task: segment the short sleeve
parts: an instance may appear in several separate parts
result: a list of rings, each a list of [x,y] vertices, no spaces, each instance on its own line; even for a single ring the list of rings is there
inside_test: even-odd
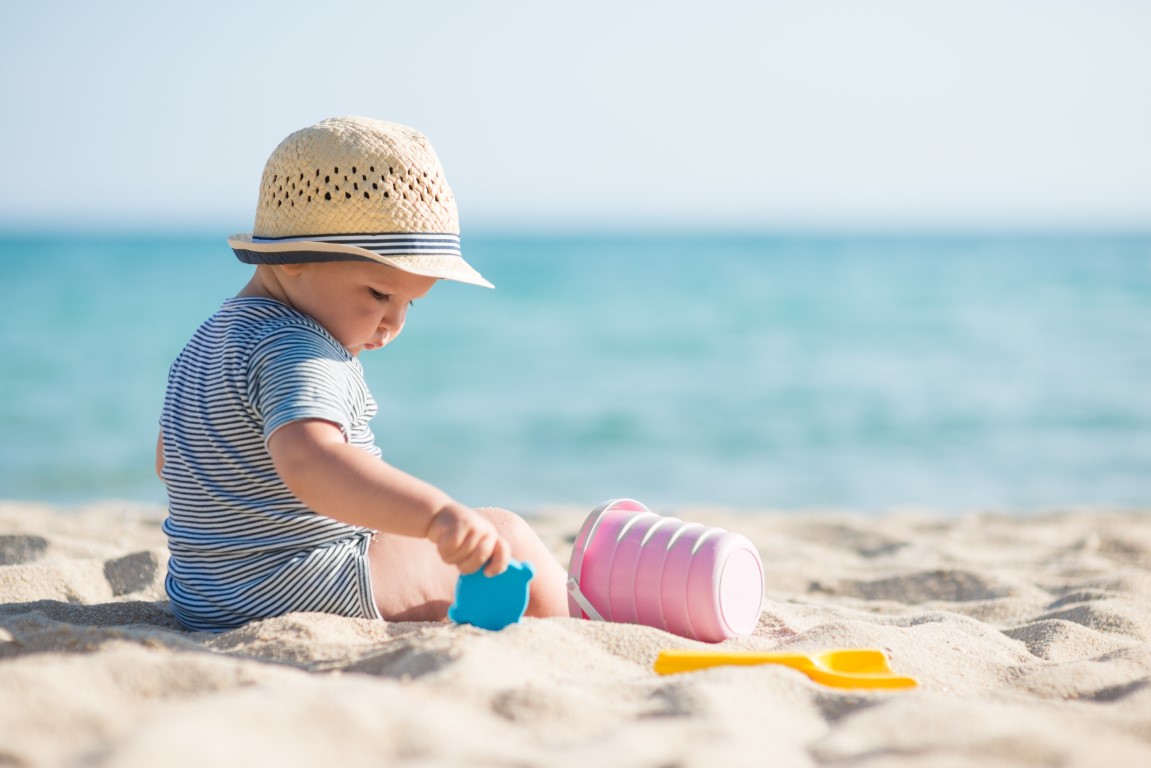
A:
[[[355,361],[329,337],[305,326],[290,325],[274,330],[257,344],[250,355],[247,380],[250,403],[262,425],[265,443],[276,430],[290,422],[308,419],[321,419],[338,425],[348,440],[350,427],[356,420],[356,403],[362,399],[360,392],[364,385]]]

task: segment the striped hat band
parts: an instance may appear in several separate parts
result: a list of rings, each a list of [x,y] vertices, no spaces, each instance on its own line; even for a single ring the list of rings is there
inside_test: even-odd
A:
[[[491,288],[492,284],[466,262],[461,256],[459,236],[451,233],[404,233],[292,236],[269,238],[244,233],[231,236],[227,241],[240,261],[256,265],[271,265],[316,262],[374,261],[416,274],[472,284]]]
[[[330,243],[350,246],[370,251],[382,256],[407,255],[422,254],[461,257],[460,235],[448,233],[386,233],[384,234],[357,234],[311,235],[272,238],[252,236],[251,240],[253,244],[307,243]]]

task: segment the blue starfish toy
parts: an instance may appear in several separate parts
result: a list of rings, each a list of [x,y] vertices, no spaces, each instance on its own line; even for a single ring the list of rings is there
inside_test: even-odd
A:
[[[528,601],[528,584],[536,572],[531,563],[512,560],[504,572],[494,577],[485,576],[482,569],[474,573],[461,575],[457,582],[455,600],[448,612],[448,617],[457,623],[468,624],[490,630],[498,630],[510,624],[518,622],[525,612]]]

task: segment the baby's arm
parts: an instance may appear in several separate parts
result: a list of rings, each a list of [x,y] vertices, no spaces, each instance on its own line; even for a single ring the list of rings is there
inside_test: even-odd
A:
[[[487,563],[486,574],[495,575],[506,569],[510,556],[510,547],[489,521],[474,510],[456,502],[441,490],[390,465],[345,441],[340,428],[327,421],[309,419],[288,423],[274,432],[268,442],[268,448],[278,474],[292,493],[313,510],[346,523],[402,535],[429,539],[437,546],[441,559],[465,573],[474,572]]]
[[[163,448],[163,436],[161,431],[158,435],[157,441],[155,463],[156,474],[162,480],[162,473],[164,465]]]

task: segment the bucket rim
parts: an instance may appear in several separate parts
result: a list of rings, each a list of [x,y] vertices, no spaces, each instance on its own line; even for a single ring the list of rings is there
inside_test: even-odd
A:
[[[653,512],[643,503],[631,498],[616,498],[604,502],[598,506],[590,513],[581,526],[574,542],[568,569],[569,584],[573,582],[576,589],[580,588],[584,555],[589,544],[597,531],[604,516],[609,512],[616,510],[623,504],[636,505],[639,509],[629,510],[641,514],[658,514]]]

